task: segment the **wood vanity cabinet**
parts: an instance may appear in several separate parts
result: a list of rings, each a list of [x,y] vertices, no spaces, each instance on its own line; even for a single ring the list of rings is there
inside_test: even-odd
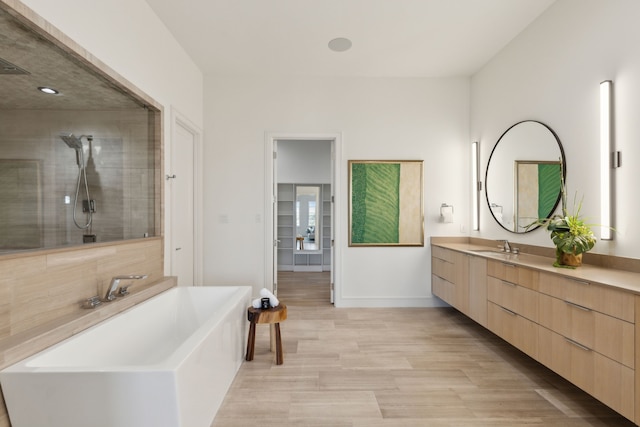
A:
[[[487,291],[488,307],[488,329],[533,358],[537,358],[538,348],[538,295],[537,291],[538,281],[538,272],[533,270],[505,262],[489,260],[488,265]]]
[[[640,328],[636,329],[636,317],[640,320],[640,296],[621,288],[572,278],[549,271],[535,269],[516,263],[487,258],[432,245],[432,279],[433,293],[522,351],[562,376],[640,426],[640,393],[636,402],[635,388],[640,388],[640,372],[637,376],[635,369],[640,360]]]
[[[540,276],[539,315],[539,338],[540,350],[538,360],[629,419],[634,419],[635,381],[635,299],[631,293],[589,282],[567,278],[543,272]]]
[[[469,290],[468,294],[469,308],[468,316],[478,323],[486,328],[488,315],[487,306],[487,259],[475,256],[469,256]]]
[[[487,264],[485,259],[432,245],[432,293],[486,328],[487,316],[486,293],[486,278]]]
[[[468,304],[466,303],[468,292],[468,280],[464,280],[465,274],[468,275],[468,257],[463,253],[438,247],[432,247],[432,292],[450,305],[466,314]]]

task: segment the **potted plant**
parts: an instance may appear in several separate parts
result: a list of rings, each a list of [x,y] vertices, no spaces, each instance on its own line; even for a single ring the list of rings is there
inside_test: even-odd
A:
[[[553,266],[574,268],[582,264],[582,254],[592,249],[596,242],[596,237],[591,229],[591,225],[585,223],[581,217],[580,212],[582,205],[582,198],[576,206],[576,198],[574,195],[573,211],[571,214],[567,208],[567,202],[566,187],[564,179],[563,169],[561,164],[560,174],[561,182],[561,192],[562,214],[556,214],[548,218],[538,220],[526,227],[529,228],[536,225],[544,225],[550,232],[550,236],[556,248],[556,261]]]

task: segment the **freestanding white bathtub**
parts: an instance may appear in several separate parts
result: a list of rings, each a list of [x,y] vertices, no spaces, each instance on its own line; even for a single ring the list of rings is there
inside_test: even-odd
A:
[[[251,287],[189,287],[173,288],[37,354],[0,372],[0,381],[13,427],[209,427],[243,359],[247,324],[246,308],[251,305]]]

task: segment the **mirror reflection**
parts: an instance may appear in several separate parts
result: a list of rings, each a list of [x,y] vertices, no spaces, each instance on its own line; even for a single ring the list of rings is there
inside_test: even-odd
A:
[[[553,130],[541,122],[528,120],[517,123],[504,132],[494,147],[487,166],[485,184],[487,202],[493,217],[500,226],[513,233],[523,233],[538,228],[534,227],[527,230],[527,226],[539,218],[547,218],[553,213],[560,200],[561,174],[561,163],[566,164],[563,149],[559,139]]]
[[[295,191],[296,250],[300,251],[321,250],[321,244],[320,228],[319,220],[322,216],[320,198],[321,190],[320,185],[297,185]]]

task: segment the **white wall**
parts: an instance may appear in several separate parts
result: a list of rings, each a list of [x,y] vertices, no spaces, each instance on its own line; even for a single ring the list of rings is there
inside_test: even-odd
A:
[[[636,246],[640,236],[639,222],[635,220],[634,213],[640,210],[640,200],[637,196],[637,184],[640,180],[640,169],[636,163],[640,156],[640,57],[638,46],[640,30],[636,20],[640,14],[640,2],[633,0],[559,0],[471,79],[471,138],[481,140],[483,172],[491,149],[503,131],[516,122],[525,119],[541,120],[555,130],[564,146],[567,162],[567,183],[569,194],[584,194],[583,213],[591,223],[599,223],[599,82],[609,79],[614,80],[615,135],[617,150],[622,151],[623,167],[616,170],[616,238],[613,242],[601,241],[596,244],[594,252],[637,258],[640,254]],[[493,220],[484,202],[481,214],[481,231],[478,235],[489,238],[508,238],[516,242],[552,246],[547,233],[541,229],[525,235],[515,235],[502,230]]]
[[[120,0],[98,1],[68,0],[23,0],[25,4],[92,54],[139,88],[163,106],[163,113],[165,154],[170,152],[171,108],[175,109],[199,128],[203,128],[203,77],[201,72],[144,0]],[[165,192],[165,225],[170,223],[168,202],[170,196],[168,187]],[[165,272],[169,274],[169,251],[165,249]],[[170,158],[165,157],[165,172],[170,170]],[[165,238],[165,246],[169,243]],[[166,229],[165,235],[170,235]]]
[[[343,200],[340,216],[344,231],[340,241],[342,256],[341,288],[336,296],[336,305],[429,305],[434,303],[430,293],[430,263],[429,236],[434,235],[458,235],[462,224],[467,229],[469,162],[468,112],[469,80],[465,78],[430,79],[318,78],[266,78],[219,77],[205,76],[205,219],[205,284],[252,284],[255,292],[264,285],[265,256],[264,229],[264,208],[265,132],[282,132],[304,134],[342,132],[341,194],[347,195],[347,160],[384,159],[425,160],[425,247],[371,248],[347,248],[347,200]],[[439,207],[444,201],[456,207],[456,218],[453,224],[439,224]]]
[[[331,141],[313,140],[283,140],[277,142],[277,182],[284,183],[319,184],[331,184]]]

